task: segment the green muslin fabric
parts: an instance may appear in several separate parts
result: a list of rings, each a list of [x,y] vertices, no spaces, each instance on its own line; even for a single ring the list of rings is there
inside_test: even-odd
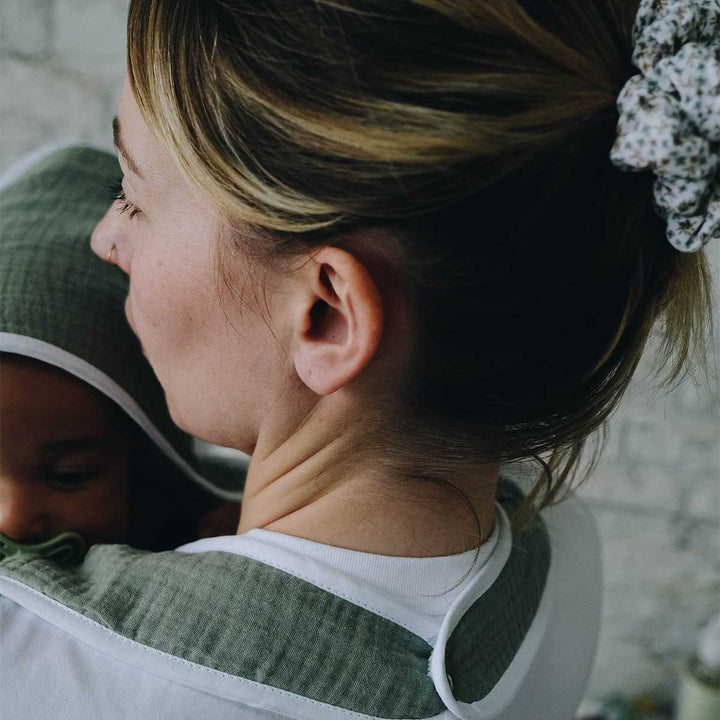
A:
[[[0,574],[17,580],[123,636],[188,661],[346,709],[381,718],[430,718],[445,709],[427,672],[432,648],[425,640],[393,622],[302,579],[252,559],[224,552],[185,554],[179,552],[147,553],[116,545],[92,547],[81,567],[65,569],[43,558],[9,557],[0,563]],[[446,657],[458,699],[469,703],[483,698],[514,657],[537,611],[549,568],[550,546],[545,524],[538,515],[530,533],[514,538],[511,554],[495,584],[475,602],[450,638]],[[499,499],[508,515],[518,506],[523,493],[505,481]]]
[[[547,529],[541,518],[537,517],[532,525],[523,533],[514,535],[510,560],[493,585],[465,614],[451,636],[446,657],[446,668],[453,681],[453,691],[456,699],[462,702],[471,703],[483,698],[490,692],[508,667],[523,640],[541,599],[550,566],[551,550]],[[513,483],[505,481],[499,486],[499,499],[510,515],[523,501],[522,491]]]
[[[124,319],[123,309],[128,287],[127,278],[121,270],[97,258],[89,249],[90,234],[113,202],[109,186],[120,181],[122,173],[115,157],[103,151],[80,147],[69,147],[57,151],[41,160],[14,182],[0,190],[0,333],[35,338],[85,361],[112,379],[138,403],[151,421],[186,462],[194,464],[189,437],[177,429],[169,417],[162,389],[144,358],[137,340]]]

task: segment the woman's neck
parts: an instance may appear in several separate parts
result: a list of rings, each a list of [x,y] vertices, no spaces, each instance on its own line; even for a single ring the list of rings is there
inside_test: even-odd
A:
[[[343,548],[375,554],[410,557],[430,557],[456,554],[475,548],[489,537],[494,527],[495,499],[499,468],[496,464],[483,466],[471,477],[455,477],[451,483],[471,501],[477,520],[455,490],[426,482],[413,482],[379,470],[384,466],[380,458],[364,457],[362,462],[347,462],[352,446],[348,433],[338,433],[335,426],[332,439],[323,440],[317,432],[302,432],[278,445],[270,453],[257,447],[249,468],[237,534],[260,528]]]

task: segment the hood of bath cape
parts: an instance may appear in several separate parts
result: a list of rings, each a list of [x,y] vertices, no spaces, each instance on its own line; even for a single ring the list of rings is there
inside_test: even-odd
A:
[[[217,480],[210,481],[200,472],[192,451],[192,439],[172,424],[161,387],[140,349],[140,345],[125,319],[124,306],[129,280],[120,269],[101,260],[92,253],[89,243],[92,231],[112,202],[109,187],[123,175],[115,157],[103,151],[80,147],[67,147],[39,157],[12,178],[0,183],[0,351],[18,354],[48,363],[76,376],[115,402],[139,425],[161,451],[183,471],[185,475],[220,498],[239,500],[240,491]]]

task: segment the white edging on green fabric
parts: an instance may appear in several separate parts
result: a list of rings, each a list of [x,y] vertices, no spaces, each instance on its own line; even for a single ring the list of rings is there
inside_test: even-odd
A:
[[[41,146],[20,157],[0,174],[0,191],[20,179],[37,164],[57,151],[73,147],[80,147],[84,149],[95,150],[108,153],[107,149],[85,141],[78,137],[67,137]]]
[[[14,579],[0,576],[0,594],[17,603],[45,621],[70,633],[74,637],[92,647],[134,667],[143,672],[151,672],[165,679],[237,702],[302,720],[378,720],[373,716],[334,706],[287,691],[200,665],[146,646],[116,633],[94,621]],[[447,711],[425,720],[450,720],[453,716]]]
[[[333,594],[340,594],[339,588],[343,588],[342,597],[385,618],[423,638],[432,647],[437,640],[439,624],[434,618],[439,612],[444,615],[461,594],[461,589],[454,593],[452,601],[430,610],[411,609],[405,603],[404,593],[400,602],[385,592],[379,592],[362,577],[337,568],[334,563],[312,554],[314,547],[327,549],[329,546],[263,529],[256,529],[232,538],[233,546],[228,546],[228,537],[205,538],[179,547],[176,551],[191,554],[213,551],[228,552],[256,559],[292,575],[298,576],[319,587],[331,586]],[[469,559],[465,570],[451,578],[445,577],[442,587],[449,589],[469,571],[472,576],[482,571],[486,564],[495,562],[498,556],[496,549],[499,539],[501,523],[497,522],[489,538],[482,544],[479,563],[471,568]],[[418,558],[386,557],[335,547],[330,548],[345,556],[358,554],[371,558],[404,562],[416,560],[425,561],[438,561],[446,558]],[[497,514],[506,512],[497,501],[495,507]],[[471,550],[461,555],[472,558],[475,552]],[[362,582],[363,588],[361,594],[357,589],[357,582]],[[439,592],[436,597],[445,596],[445,592]],[[464,580],[462,584],[467,585],[470,580]]]
[[[515,655],[503,674],[489,693],[481,700],[471,704],[456,702],[457,707],[462,708],[464,713],[461,717],[474,720],[492,720],[505,711],[510,703],[515,700],[518,690],[534,662],[538,649],[546,634],[548,623],[553,609],[555,584],[549,575],[533,621]]]
[[[410,613],[408,609],[385,595],[376,592],[366,586],[361,597],[354,591],[358,583],[348,576],[311,559],[301,559],[284,548],[275,546],[270,554],[265,543],[255,538],[244,536],[242,551],[235,554],[257,561],[300,579],[384,618],[402,627],[420,637],[432,646],[437,635],[437,623],[421,613]],[[203,541],[203,553],[214,550],[209,538]],[[498,507],[498,513],[504,513],[503,509]],[[224,548],[218,548],[222,552],[228,552]],[[179,552],[185,551],[180,547]]]
[[[428,675],[433,680],[436,690],[446,706],[464,719],[467,704],[458,702],[455,698],[446,669],[445,663],[447,643],[453,631],[471,605],[490,588],[506,565],[510,557],[512,546],[512,536],[509,521],[505,513],[500,508],[495,518],[499,528],[499,539],[495,551],[501,559],[492,565],[490,573],[482,573],[470,583],[456,601],[453,608],[444,619],[430,658]],[[471,717],[484,717],[478,714]]]
[[[510,664],[485,697],[473,703],[457,702],[452,693],[452,685],[445,672],[445,653],[440,654],[440,635],[430,659],[431,673],[436,690],[445,704],[462,720],[491,720],[499,716],[505,718],[509,709],[522,714],[511,717],[536,717],[543,720],[556,720],[573,717],[582,698],[581,693],[575,698],[566,697],[563,715],[547,716],[547,708],[529,707],[527,696],[520,698],[518,688],[530,682],[538,693],[538,670],[541,678],[547,668],[536,667],[533,674],[527,675],[539,652],[561,664],[547,671],[557,682],[560,678],[556,669],[567,663],[561,679],[584,690],[591,671],[600,628],[601,604],[596,607],[587,604],[593,597],[601,598],[603,593],[601,545],[597,524],[587,506],[573,497],[556,506],[545,508],[541,514],[547,524],[552,549],[546,582],[535,616]],[[553,652],[553,639],[547,633],[548,623],[557,627],[561,622],[571,640],[555,648],[559,656]],[[577,553],[574,538],[588,538],[592,552]],[[593,645],[572,650],[572,642],[580,642],[578,636]],[[579,604],[575,586],[578,581],[582,582],[581,596],[586,601]],[[445,636],[446,642],[456,624],[456,620]],[[543,645],[549,639],[550,647]]]
[[[515,698],[518,689],[533,663],[538,649],[545,635],[553,604],[554,583],[551,577],[552,569],[552,557],[551,565],[542,595],[533,620],[513,658],[500,679],[489,693],[483,699],[471,704],[456,700],[445,667],[445,652],[448,639],[464,614],[481,595],[488,590],[487,578],[480,577],[466,589],[444,621],[430,659],[430,675],[435,685],[436,690],[447,707],[461,720],[492,720],[500,715]],[[497,579],[499,571],[492,576],[492,583]],[[508,559],[506,557],[500,568],[501,571]],[[509,557],[509,544],[507,551]]]
[[[44,362],[70,373],[98,390],[119,405],[141,428],[167,457],[173,461],[192,481],[203,487],[216,496],[231,501],[241,501],[243,490],[229,491],[217,487],[201,475],[184,459],[180,455],[151,421],[135,400],[111,378],[86,361],[68,352],[41,340],[14,333],[0,332],[0,352],[11,352]]]

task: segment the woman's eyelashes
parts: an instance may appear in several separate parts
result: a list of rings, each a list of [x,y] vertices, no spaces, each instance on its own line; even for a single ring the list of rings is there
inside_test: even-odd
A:
[[[128,212],[128,216],[131,221],[134,218],[142,212],[136,205],[127,199],[123,190],[121,190],[116,197],[116,201],[118,204],[118,212],[121,214]]]
[[[113,182],[113,184],[108,186],[108,188],[115,203],[117,209],[120,214],[128,213],[128,216],[131,220],[142,212],[136,205],[127,199],[125,192],[122,186],[122,178]]]

